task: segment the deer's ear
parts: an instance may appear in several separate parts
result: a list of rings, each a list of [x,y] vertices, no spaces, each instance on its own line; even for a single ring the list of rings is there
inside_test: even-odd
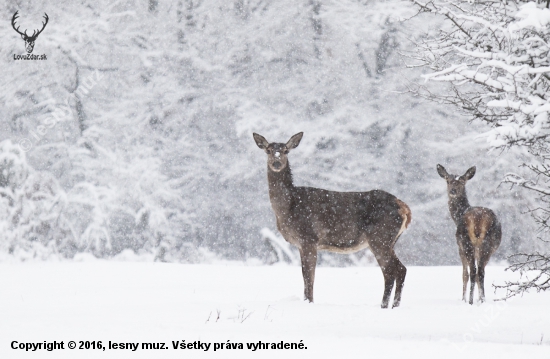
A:
[[[474,176],[476,172],[476,167],[474,166],[470,168],[466,171],[466,173],[462,176],[465,180],[469,180],[474,177]]]
[[[445,179],[449,178],[448,177],[448,174],[445,168],[439,164],[437,164],[437,171],[440,176]]]
[[[301,133],[296,134],[290,138],[288,142],[286,144],[287,149],[290,150],[295,148],[298,147],[303,136],[303,132],[299,132]]]
[[[264,137],[256,133],[253,133],[253,137],[256,143],[259,148],[264,150],[268,147],[269,143]]]

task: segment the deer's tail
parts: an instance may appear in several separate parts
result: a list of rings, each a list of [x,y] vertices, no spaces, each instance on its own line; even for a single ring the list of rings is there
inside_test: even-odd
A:
[[[408,227],[412,220],[412,213],[408,205],[404,202],[398,199],[396,199],[396,201],[399,207],[398,212],[399,213],[403,220],[402,225],[396,238],[397,239],[404,231]]]
[[[482,244],[489,230],[493,225],[494,218],[489,211],[484,208],[478,207],[472,209],[465,213],[464,217],[466,226],[468,233],[469,238],[472,243],[474,247],[481,247]]]

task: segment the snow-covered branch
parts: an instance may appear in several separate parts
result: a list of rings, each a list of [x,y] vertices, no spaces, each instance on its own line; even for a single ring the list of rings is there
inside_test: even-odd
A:
[[[446,24],[437,32],[417,44],[416,53],[410,57],[430,68],[431,72],[423,76],[428,81],[451,83],[455,105],[474,119],[485,121],[493,127],[493,132],[488,138],[492,147],[508,147],[514,145],[527,145],[545,141],[550,134],[550,58],[550,10],[530,1],[519,6],[514,2],[506,3],[502,2],[438,1],[423,2],[412,0],[420,12],[431,13],[446,19]],[[438,101],[449,99],[449,95],[428,93],[419,88],[417,94]]]
[[[501,285],[494,285],[495,289],[505,289],[506,291],[505,297],[501,300],[506,300],[517,295],[520,295],[533,289],[538,292],[543,291],[550,290],[550,256],[538,253],[532,254],[519,253],[510,257],[513,263],[507,270],[511,270],[513,272],[518,272],[522,275],[519,281],[508,281]]]
[[[520,4],[516,2],[470,1],[460,0],[423,2],[412,0],[420,12],[434,14],[444,19],[444,26],[418,43],[411,58],[430,69],[429,73],[423,76],[426,81],[436,81],[450,84],[450,90],[442,93],[430,91],[426,86],[419,85],[413,92],[427,99],[454,106],[474,120],[482,120],[493,128],[486,137],[493,148],[524,146],[538,160],[538,164],[525,166],[536,175],[536,180],[531,180],[514,173],[507,174],[502,182],[525,188],[537,194],[541,206],[530,211],[541,233],[549,234],[550,230],[550,188],[549,184],[550,176],[548,139],[550,135],[550,10],[543,5],[531,1]],[[507,289],[504,300],[533,288],[538,291],[550,289],[550,255],[538,254],[522,254],[509,257],[513,264],[508,269],[521,272],[522,276],[535,270],[536,276],[494,287]]]
[[[513,173],[509,173],[504,178],[503,182],[508,183],[526,188],[537,192],[544,195],[550,195],[550,188],[540,186],[531,180],[527,180],[522,177],[518,175]]]

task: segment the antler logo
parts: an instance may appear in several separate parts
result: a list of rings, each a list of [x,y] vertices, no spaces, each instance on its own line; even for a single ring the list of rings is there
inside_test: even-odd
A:
[[[15,22],[18,17],[18,11],[16,11],[13,16],[11,21],[13,29],[18,33],[19,33],[25,42],[25,45],[27,53],[31,54],[33,50],[35,42],[39,34],[43,31],[47,24],[49,19],[47,14],[44,15],[45,21],[41,30],[33,30],[33,34],[30,36],[27,35],[27,31],[26,29],[23,33],[19,31],[19,25],[16,29],[16,26]]]

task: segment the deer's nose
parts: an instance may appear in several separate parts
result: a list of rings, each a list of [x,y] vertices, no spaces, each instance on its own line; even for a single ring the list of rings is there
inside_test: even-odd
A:
[[[282,162],[276,161],[274,163],[273,161],[273,166],[276,170],[277,169],[281,168],[282,164],[280,163]]]

